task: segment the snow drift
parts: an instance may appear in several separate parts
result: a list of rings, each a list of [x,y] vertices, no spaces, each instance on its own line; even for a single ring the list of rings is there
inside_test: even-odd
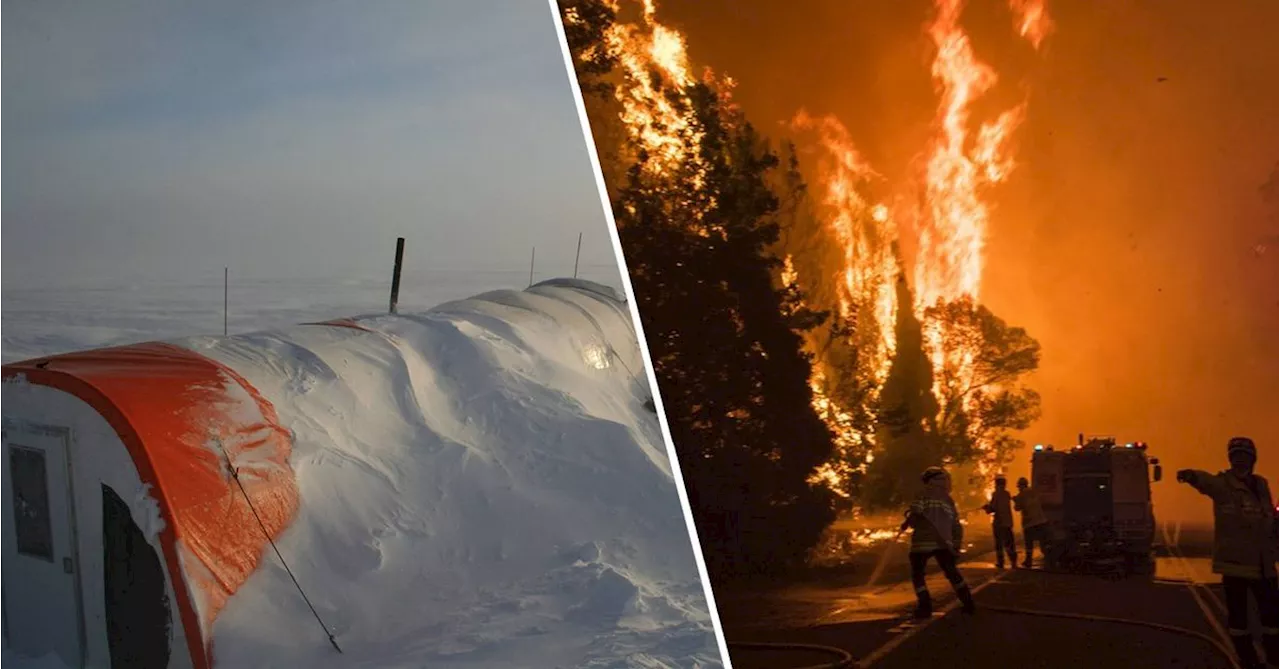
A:
[[[281,424],[291,432],[300,510],[276,544],[344,653],[335,651],[276,556],[268,550],[259,567],[229,600],[213,627],[213,654],[218,666],[419,667],[599,666],[604,667],[719,666],[719,654],[657,418],[642,406],[647,394],[640,353],[625,303],[607,286],[557,279],[520,291],[498,291],[443,305],[419,315],[382,315],[355,319],[339,327],[304,326],[232,337],[196,337],[173,342],[229,366],[274,405]]]

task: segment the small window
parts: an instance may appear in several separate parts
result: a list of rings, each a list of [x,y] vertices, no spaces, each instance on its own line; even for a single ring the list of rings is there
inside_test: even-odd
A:
[[[17,543],[17,553],[53,562],[53,537],[49,503],[45,453],[41,450],[18,446],[10,446],[10,471],[12,482],[14,525]]]

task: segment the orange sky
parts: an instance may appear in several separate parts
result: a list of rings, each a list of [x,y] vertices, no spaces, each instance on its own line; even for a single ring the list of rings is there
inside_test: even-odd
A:
[[[1033,382],[1044,398],[1044,417],[1027,436],[1028,440],[1068,444],[1080,430],[1149,441],[1166,466],[1169,478],[1157,486],[1157,514],[1207,520],[1210,506],[1172,481],[1172,470],[1183,467],[1218,469],[1225,461],[1225,440],[1235,433],[1253,436],[1260,448],[1259,469],[1276,487],[1280,416],[1276,202],[1259,191],[1277,166],[1278,129],[1277,5],[1259,0],[1224,3],[1210,12],[1198,0],[1116,3],[1048,2],[1056,27],[1038,56],[1014,34],[1005,2],[974,0],[964,16],[978,55],[1001,74],[999,88],[975,107],[975,123],[1029,95],[1028,117],[1014,138],[1017,168],[1010,181],[988,193],[993,210],[982,298],[999,315],[1026,328],[1045,346],[1042,367]],[[795,3],[665,0],[659,3],[658,19],[686,33],[692,61],[732,75],[740,83],[735,94],[757,126],[778,138],[797,109],[840,117],[871,164],[891,179],[902,176],[928,140],[935,102],[928,70],[929,44],[922,30],[932,3],[918,0]]]

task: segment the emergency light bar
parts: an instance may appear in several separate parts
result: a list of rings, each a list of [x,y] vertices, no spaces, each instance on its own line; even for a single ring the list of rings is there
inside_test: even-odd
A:
[[[1094,450],[1109,450],[1113,448],[1121,448],[1120,444],[1103,443],[1099,444],[1093,444],[1086,447]],[[1149,445],[1145,442],[1131,442],[1123,445],[1123,448],[1134,450],[1146,450]],[[1051,453],[1055,451],[1055,447],[1051,444],[1035,444],[1033,450],[1038,453],[1043,452]],[[1085,449],[1086,445],[1079,444],[1068,447],[1068,451],[1081,451]]]

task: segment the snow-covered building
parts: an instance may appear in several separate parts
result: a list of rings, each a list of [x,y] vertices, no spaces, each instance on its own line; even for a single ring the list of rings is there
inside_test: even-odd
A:
[[[499,291],[413,315],[383,315],[305,325],[264,333],[155,342],[53,356],[3,366],[3,597],[5,646],[29,656],[55,653],[70,667],[343,666],[329,638],[362,666],[490,666],[496,646],[514,662],[577,664],[609,651],[623,619],[644,619],[625,626],[626,643],[661,658],[669,631],[680,654],[689,654],[689,633],[706,635],[697,661],[714,664],[718,656],[669,464],[653,416],[644,411],[639,351],[624,304],[610,289],[580,281],[552,281],[521,291]],[[489,630],[488,656],[466,653]],[[269,541],[275,541],[301,586],[285,571]]]
[[[4,366],[3,395],[5,474],[3,557],[5,630],[11,648],[34,655],[57,653],[68,666],[208,667],[209,626],[230,595],[247,579],[267,547],[266,531],[277,536],[295,514],[299,498],[289,466],[290,440],[270,404],[233,370],[192,350],[168,343],[141,344],[61,355]],[[227,456],[240,465],[241,492],[227,465]]]

